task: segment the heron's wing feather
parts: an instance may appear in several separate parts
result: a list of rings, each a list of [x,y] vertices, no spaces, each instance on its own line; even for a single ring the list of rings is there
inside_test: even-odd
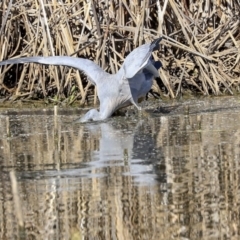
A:
[[[139,47],[135,49],[126,57],[122,67],[124,69],[124,73],[125,77],[129,79],[133,77],[140,71],[149,65],[153,65],[149,61],[150,58],[153,51],[157,50],[157,49],[162,38],[157,39],[151,43],[142,45]],[[158,76],[157,70],[153,67],[155,66],[150,66],[148,70],[156,76]]]
[[[143,69],[146,70],[150,73],[155,77],[159,77],[159,72],[158,71],[153,64],[149,64]]]
[[[157,39],[156,39],[152,42],[150,48],[151,48],[151,52],[152,51],[158,50],[159,46],[160,41],[161,43],[162,37],[161,37]]]
[[[134,99],[138,99],[140,97],[145,96],[150,89],[151,89],[154,77],[154,75],[150,70],[149,72],[149,68],[145,67],[142,72],[137,73],[133,78],[129,79],[127,79],[128,82]],[[151,65],[157,72],[158,74],[158,71],[157,71],[162,65],[160,61],[156,61],[156,62],[152,59],[150,59],[151,63]]]
[[[145,44],[135,49],[126,57],[122,66],[124,70],[124,73],[125,77],[129,79],[135,76],[144,66],[144,61],[145,61],[150,58],[151,54],[151,51],[149,51],[150,47],[150,44]]]
[[[154,61],[153,63],[154,67],[158,70],[162,67],[162,63],[159,61]]]
[[[96,64],[90,60],[86,59],[73,57],[65,56],[55,56],[43,57],[39,57],[35,56],[37,57],[30,57],[11,59],[0,62],[0,66],[3,65],[13,64],[24,63],[36,63],[48,65],[60,65],[72,67],[84,72],[89,78],[89,79],[93,84],[97,85],[100,80],[106,76],[104,75],[110,75],[107,73],[101,68]]]

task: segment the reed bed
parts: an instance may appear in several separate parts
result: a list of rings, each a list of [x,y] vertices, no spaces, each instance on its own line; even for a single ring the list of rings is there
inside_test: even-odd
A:
[[[162,61],[163,67],[160,71],[160,79],[157,79],[153,86],[152,91],[163,97],[175,98],[183,94],[197,94],[210,95],[233,94],[239,92],[240,74],[240,4],[238,0],[208,0],[203,1],[189,0],[141,0],[104,0],[100,1],[94,0],[54,1],[40,0],[2,0],[0,4],[0,60],[30,56],[41,56],[68,55],[91,59],[108,72],[115,73],[120,67],[126,55],[140,45],[153,40],[160,36],[164,37],[159,50],[154,53],[154,58]],[[43,99],[48,102],[65,102],[70,104],[77,100],[81,105],[92,100],[96,103],[97,99],[95,88],[88,83],[86,76],[72,68],[48,66],[33,64],[20,64],[12,66],[5,66],[0,68],[0,95],[2,100],[14,100]]]

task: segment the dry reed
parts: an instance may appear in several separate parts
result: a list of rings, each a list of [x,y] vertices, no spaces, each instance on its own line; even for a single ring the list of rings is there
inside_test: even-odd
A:
[[[240,71],[240,4],[238,0],[201,1],[189,0],[171,0],[167,1],[153,0],[126,0],[112,1],[104,0],[100,1],[92,0],[62,1],[32,0],[28,1],[20,0],[13,2],[9,0],[2,0],[0,4],[0,60],[12,58],[31,56],[71,55],[91,59],[107,71],[113,73],[117,71],[122,63],[125,56],[136,47],[163,35],[165,38],[159,51],[154,53],[154,58],[162,61],[163,67],[160,71],[160,79],[153,85],[153,90],[162,96],[176,97],[181,94],[187,93],[214,94],[214,95],[239,93]],[[86,77],[74,69],[63,67],[44,66],[35,64],[21,65],[0,67],[0,96],[3,100],[30,99],[45,99],[56,103],[64,101],[70,104],[78,99],[82,105],[88,100],[92,99],[96,102],[96,92],[87,82]]]

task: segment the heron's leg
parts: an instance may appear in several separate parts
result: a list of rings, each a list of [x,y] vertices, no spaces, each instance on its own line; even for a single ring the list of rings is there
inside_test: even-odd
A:
[[[131,102],[140,112],[142,109],[142,107],[137,104],[137,100],[134,100],[132,97]]]
[[[140,116],[145,117],[149,117],[149,113],[137,104],[138,101],[136,97],[134,101],[134,99],[133,97],[131,101],[134,106],[136,106],[136,108],[140,111],[138,112]]]
[[[131,97],[130,101],[140,112],[142,109],[138,104],[138,90],[134,88],[130,88],[131,93]]]

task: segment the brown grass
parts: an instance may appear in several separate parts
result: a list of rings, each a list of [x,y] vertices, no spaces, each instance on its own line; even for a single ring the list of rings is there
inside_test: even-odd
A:
[[[162,96],[176,97],[182,94],[190,93],[209,95],[231,94],[239,92],[240,72],[240,4],[238,0],[217,0],[201,1],[187,0],[151,1],[125,0],[113,1],[79,0],[58,2],[60,1],[35,0],[23,1],[2,0],[0,4],[0,60],[19,57],[34,56],[71,55],[91,59],[107,71],[113,73],[117,71],[122,63],[125,56],[136,47],[163,35],[165,38],[159,51],[154,53],[154,58],[162,60],[163,66],[159,73],[161,78],[154,84],[153,90]],[[92,99],[96,102],[96,91],[88,84],[85,76],[73,69],[62,67],[45,66],[34,64],[27,64],[23,65],[0,67],[0,95],[2,99],[43,99],[57,103],[64,101],[71,103],[78,99],[82,105],[88,100]]]

